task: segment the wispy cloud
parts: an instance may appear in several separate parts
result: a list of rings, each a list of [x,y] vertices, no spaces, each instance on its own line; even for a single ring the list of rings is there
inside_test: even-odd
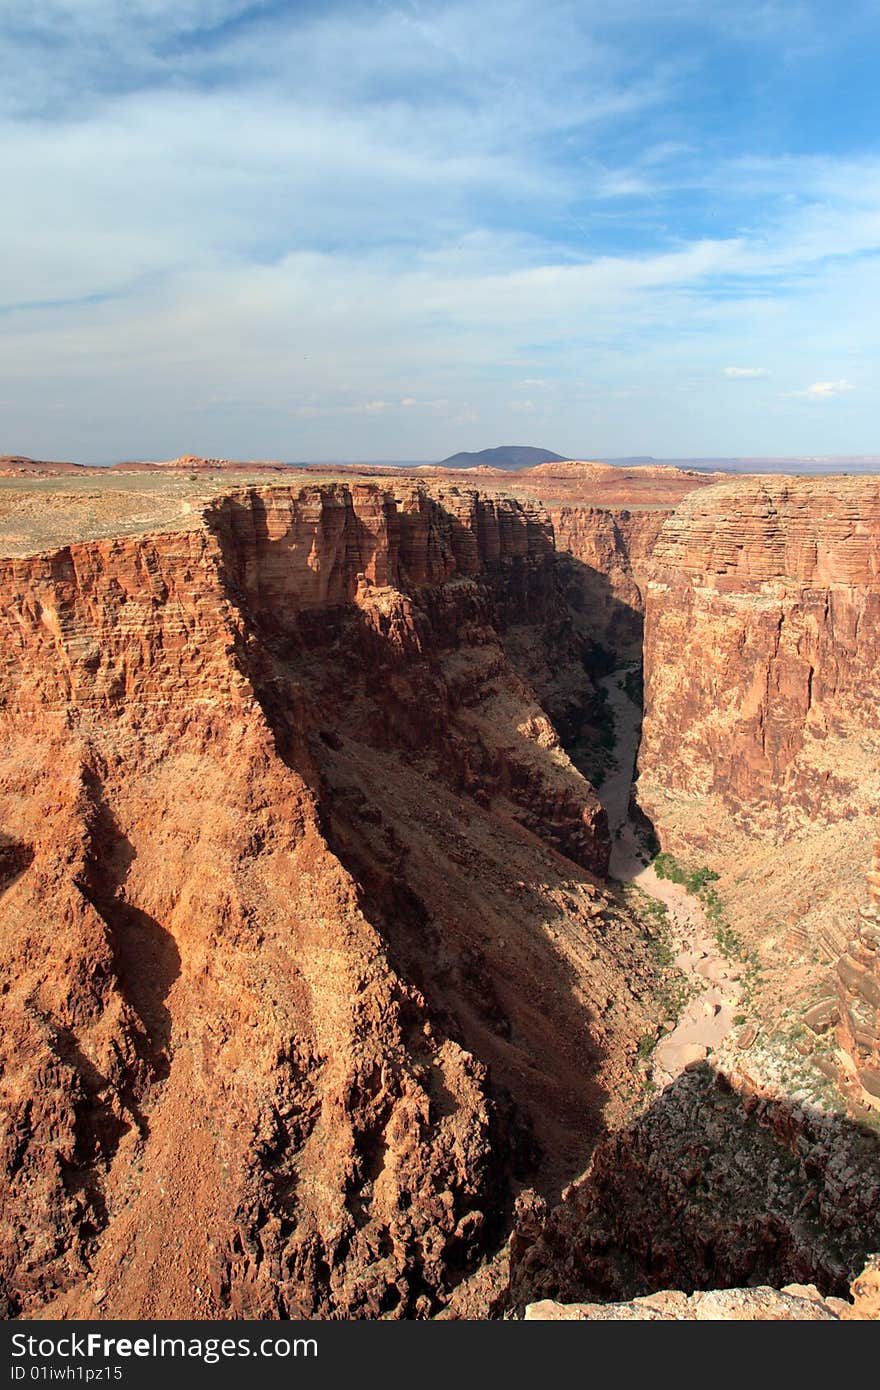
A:
[[[845,379],[829,380],[815,382],[803,390],[793,391],[789,395],[817,399],[826,399],[853,391],[857,389],[854,385]]]
[[[839,123],[825,150],[815,94],[830,86],[837,63],[852,96],[854,60],[880,28],[863,5],[830,26],[811,3],[658,0],[646,25],[643,0],[623,0],[611,11],[597,0],[438,0],[438,4],[246,0],[49,0],[39,7],[8,0],[0,17],[0,181],[12,210],[0,225],[0,304],[8,304],[0,363],[14,406],[5,410],[0,448],[91,457],[178,452],[181,436],[211,454],[419,456],[498,441],[512,412],[528,413],[555,437],[534,441],[564,451],[661,454],[870,448],[880,350],[880,166],[872,129],[859,141]],[[815,342],[860,384],[819,381],[747,412],[727,381],[771,376],[783,389],[816,375]],[[852,391],[846,411],[807,412],[789,396],[826,399]],[[44,400],[63,403],[66,434],[51,428]],[[639,411],[627,404],[637,382]]]

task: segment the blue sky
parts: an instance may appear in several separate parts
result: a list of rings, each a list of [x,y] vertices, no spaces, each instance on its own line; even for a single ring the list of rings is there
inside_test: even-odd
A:
[[[427,459],[499,443],[536,443],[570,455],[854,454],[880,451],[880,102],[877,83],[880,7],[869,2],[664,0],[348,3],[264,0],[5,0],[0,10],[0,177],[7,196],[0,231],[0,451],[95,461],[193,452],[234,457]]]

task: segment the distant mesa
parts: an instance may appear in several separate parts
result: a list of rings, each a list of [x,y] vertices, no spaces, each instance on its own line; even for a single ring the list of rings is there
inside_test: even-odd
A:
[[[513,471],[531,467],[550,462],[564,462],[565,458],[549,450],[530,446],[500,446],[473,452],[459,452],[440,461],[438,467],[454,469],[462,469],[490,467],[507,471]]]
[[[862,455],[782,456],[740,456],[665,458],[660,459],[649,456],[605,457],[603,461],[616,467],[666,466],[693,472],[762,474],[827,475],[838,473],[860,474],[880,472],[880,454]]]
[[[36,460],[21,455],[5,454],[0,457],[0,476],[51,476],[73,472],[78,473],[84,471],[82,466],[71,462]]]
[[[257,471],[261,473],[286,473],[298,466],[277,460],[236,460],[225,458],[185,454],[169,460],[139,461],[125,461],[116,463],[101,471],[128,473],[184,473],[193,478],[197,475],[245,474]]]

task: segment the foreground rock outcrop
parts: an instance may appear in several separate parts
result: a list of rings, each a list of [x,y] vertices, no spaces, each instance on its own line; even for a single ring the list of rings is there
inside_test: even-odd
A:
[[[624,1303],[588,1304],[558,1304],[549,1300],[529,1305],[525,1311],[525,1319],[530,1321],[559,1320],[749,1321],[762,1320],[876,1320],[880,1314],[880,1257],[875,1256],[851,1285],[851,1301],[833,1297],[825,1298],[811,1285],[789,1285],[779,1291],[768,1287],[717,1290],[686,1295],[677,1291],[664,1291]]]
[[[0,923],[4,944],[0,1269],[6,1314],[122,1317],[429,1316],[503,1237],[516,1188],[527,1180],[552,1192],[572,1176],[628,1089],[628,1060],[645,1025],[643,942],[600,887],[609,844],[598,798],[565,756],[548,709],[570,719],[589,687],[556,582],[551,529],[541,509],[465,490],[371,484],[233,490],[166,532],[83,541],[0,564],[3,748],[0,757]]]

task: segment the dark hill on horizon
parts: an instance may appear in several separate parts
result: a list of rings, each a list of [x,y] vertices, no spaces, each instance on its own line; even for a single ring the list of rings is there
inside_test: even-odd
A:
[[[437,466],[449,468],[469,468],[489,466],[512,471],[531,467],[550,462],[564,462],[566,458],[546,449],[527,446],[501,446],[473,452],[460,452],[441,460]]]

